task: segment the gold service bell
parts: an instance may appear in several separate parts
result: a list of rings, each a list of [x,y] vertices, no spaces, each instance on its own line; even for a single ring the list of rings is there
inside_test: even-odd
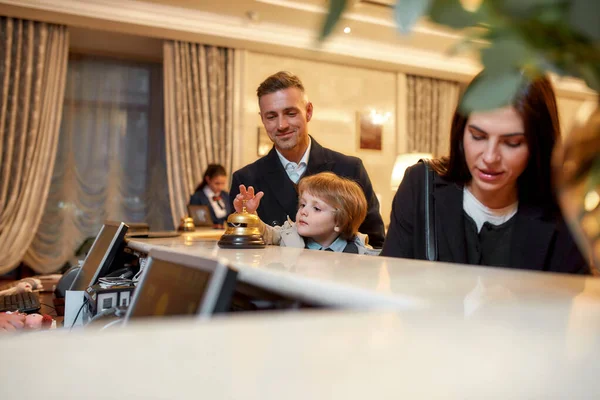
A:
[[[219,241],[218,246],[222,248],[235,248],[239,249],[250,248],[264,248],[266,244],[260,232],[261,221],[257,215],[248,213],[246,210],[245,201],[241,213],[234,213],[229,216],[227,220],[227,227],[225,232]]]
[[[195,225],[192,217],[185,217],[181,218],[181,222],[178,228],[179,231],[183,231],[190,232],[195,231]]]

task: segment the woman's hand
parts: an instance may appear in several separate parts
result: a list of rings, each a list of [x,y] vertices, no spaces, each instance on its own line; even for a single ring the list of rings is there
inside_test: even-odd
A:
[[[11,332],[17,330],[23,329],[25,325],[25,321],[26,317],[24,314],[12,313],[14,314],[0,313],[0,332]]]
[[[244,204],[244,200],[246,201],[245,205],[247,213],[255,213],[260,203],[261,198],[264,196],[264,192],[260,191],[255,196],[254,192],[254,188],[250,185],[247,190],[244,184],[239,186],[240,192],[236,197],[233,202],[234,207],[236,212],[242,212]]]

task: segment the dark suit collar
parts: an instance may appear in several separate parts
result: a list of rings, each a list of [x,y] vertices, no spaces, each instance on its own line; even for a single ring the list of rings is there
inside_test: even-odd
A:
[[[284,210],[289,213],[292,210],[296,209],[298,200],[297,194],[294,183],[290,179],[281,163],[281,162],[274,146],[273,146],[270,152],[265,156],[265,166],[266,180],[271,192],[270,195],[274,197]],[[295,218],[295,214],[289,216],[293,219]]]
[[[451,254],[453,262],[463,263],[467,263],[467,255],[464,234],[463,195],[462,186],[448,181],[436,174],[434,178],[435,213],[439,255],[447,254]]]
[[[308,164],[304,175],[307,176],[316,174],[320,172],[333,170],[334,162],[329,156],[323,147],[311,136],[311,147]]]
[[[265,163],[267,168],[266,168],[269,173],[275,172],[277,170],[285,171],[282,165],[274,145],[271,149],[269,152],[264,158]]]
[[[266,165],[266,179],[271,190],[271,195],[274,195],[278,203],[286,210],[296,210],[298,198],[294,183],[289,178],[283,166],[274,145],[269,153],[265,156],[264,161]],[[311,136],[311,146],[307,168],[303,176],[313,175],[320,172],[333,170],[334,161],[330,159],[329,155],[321,145]],[[293,220],[295,215],[289,215]]]

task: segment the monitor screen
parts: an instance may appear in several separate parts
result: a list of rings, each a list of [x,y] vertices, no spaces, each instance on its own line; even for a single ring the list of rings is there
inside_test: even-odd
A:
[[[153,250],[150,254],[150,260],[146,266],[131,303],[128,309],[126,319],[142,317],[154,317],[196,315],[207,317],[214,313],[227,311],[234,291],[237,272],[229,267],[222,261],[196,256],[192,256],[168,252],[164,250]]]
[[[106,275],[119,249],[124,243],[124,238],[128,228],[127,224],[112,222],[106,222],[101,229],[85,259],[81,269],[72,284],[69,290],[85,290],[96,282],[98,278]]]

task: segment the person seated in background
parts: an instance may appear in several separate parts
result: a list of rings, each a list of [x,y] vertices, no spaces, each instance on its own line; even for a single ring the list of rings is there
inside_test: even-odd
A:
[[[560,137],[559,121],[554,91],[549,80],[543,77],[532,80],[525,78],[510,106],[483,112],[461,113],[457,110],[454,115],[450,135],[450,156],[428,162],[434,172],[431,196],[434,201],[433,219],[438,261],[568,273],[589,274],[590,269],[577,247],[561,215],[551,184],[551,158],[553,149]],[[428,230],[425,212],[425,182],[426,164],[418,163],[407,170],[393,201],[390,225],[381,255],[417,259],[428,259],[426,234]]]
[[[270,226],[261,221],[261,233],[266,243],[282,246],[349,253],[375,255],[379,254],[379,250],[372,249],[368,244],[368,236],[358,232],[358,228],[363,222],[367,214],[367,202],[363,191],[357,183],[349,179],[338,176],[330,172],[323,172],[300,179],[298,186],[298,210],[296,214],[296,223],[289,219],[281,226]],[[236,212],[241,212],[245,202],[246,212],[255,213],[265,192],[260,191],[255,195],[253,186],[246,187],[242,184],[239,188],[240,192],[233,201]]]
[[[203,179],[196,189],[194,194],[191,196],[189,205],[204,205],[208,206],[213,224],[217,227],[222,228],[228,216],[231,212],[229,193],[223,190],[226,186],[227,182],[227,174],[224,167],[218,164],[210,164],[207,168],[203,175]]]

